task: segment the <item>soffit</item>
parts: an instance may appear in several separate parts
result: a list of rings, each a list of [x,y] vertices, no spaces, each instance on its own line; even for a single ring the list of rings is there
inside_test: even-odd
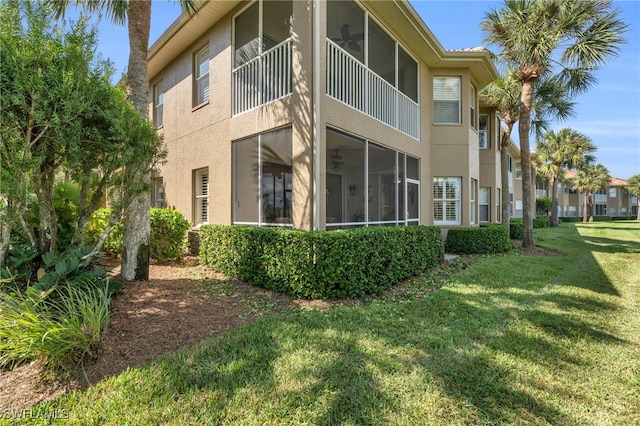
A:
[[[196,3],[197,14],[190,16],[183,13],[158,39],[149,49],[148,58],[148,70],[149,78],[152,79],[173,60],[183,52],[188,49],[191,44],[204,34],[217,22],[221,19],[241,2],[235,1],[229,1],[221,0],[211,1],[201,0]]]

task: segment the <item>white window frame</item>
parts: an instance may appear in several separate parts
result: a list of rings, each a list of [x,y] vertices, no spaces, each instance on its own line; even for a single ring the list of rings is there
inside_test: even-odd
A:
[[[609,188],[609,198],[617,198],[617,188],[613,187],[611,188]]]
[[[198,225],[207,224],[209,220],[209,171],[207,167],[194,170],[193,175],[194,212],[193,217],[194,224]],[[206,175],[206,186],[202,186],[203,179]]]
[[[480,208],[479,211],[479,223],[489,223],[491,220],[491,187],[480,187],[479,190],[478,203]],[[487,216],[486,220],[483,220],[482,213],[482,206],[486,206]],[[486,200],[483,200],[483,195],[482,197],[483,191],[486,195]]]
[[[442,198],[436,198],[434,193],[434,225],[461,225],[461,214],[460,210],[461,200],[461,195],[462,177],[434,177],[433,181],[434,185],[438,182],[443,182],[443,187]],[[442,203],[442,217],[440,221],[435,216],[435,209],[436,203]],[[455,220],[447,220],[447,206],[449,205],[453,207],[455,214]],[[447,184],[455,185],[455,197],[451,198],[447,196]]]
[[[207,45],[201,49],[194,55],[193,90],[193,106],[197,107],[202,105],[208,103],[210,94],[209,83],[209,45]],[[206,62],[206,72],[201,73],[201,63],[203,66]]]
[[[477,180],[472,178],[470,181],[470,222],[473,226],[477,223],[477,192],[478,184]]]
[[[162,177],[157,177],[153,179],[153,202],[152,207],[157,208],[164,208],[164,185]]]
[[[154,103],[153,114],[154,124],[156,128],[161,128],[163,125],[163,116],[164,94],[164,80],[160,80],[154,87]]]
[[[435,76],[433,79],[433,124],[452,124],[457,125],[461,124],[461,77],[457,76]],[[445,102],[450,103],[457,102],[457,115],[456,120],[447,121],[444,116],[439,118],[437,111],[441,109],[436,107],[439,102]],[[457,83],[455,88],[448,93],[443,90],[448,84],[453,84],[454,80]]]
[[[476,112],[477,96],[477,92],[476,88],[472,85],[470,85],[470,126],[474,129],[478,130],[477,119],[478,115]]]
[[[489,132],[490,127],[489,114],[479,114],[478,135],[479,133],[479,149],[486,149],[490,148],[490,143],[489,139],[490,131]],[[484,129],[482,124],[484,118]]]
[[[515,161],[515,168],[514,173],[516,181],[517,180],[522,180],[522,166],[520,161]]]

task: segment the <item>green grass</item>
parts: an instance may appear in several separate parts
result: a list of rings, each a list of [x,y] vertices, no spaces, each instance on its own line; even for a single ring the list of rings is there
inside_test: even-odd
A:
[[[448,278],[442,287],[427,276],[408,284],[425,291],[424,297],[387,297],[321,311],[298,311],[264,319],[164,357],[144,367],[128,370],[83,392],[73,393],[37,408],[45,412],[63,411],[70,417],[63,424],[138,424],[408,424],[451,425],[542,424],[565,425],[640,425],[640,225],[636,222],[564,224],[559,228],[536,229],[536,244],[565,252],[566,256],[536,258],[513,253],[479,258],[476,263]]]

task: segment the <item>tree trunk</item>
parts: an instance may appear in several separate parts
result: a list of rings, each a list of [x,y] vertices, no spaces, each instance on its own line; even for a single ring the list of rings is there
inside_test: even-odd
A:
[[[550,193],[552,201],[551,227],[558,227],[559,223],[558,218],[558,203],[559,205],[557,186],[558,178],[557,174],[554,173],[550,179],[551,183]]]
[[[535,247],[533,232],[533,226],[531,192],[531,159],[529,138],[531,115],[531,109],[533,97],[533,78],[522,82],[522,88],[520,106],[519,133],[521,157],[522,175],[523,215],[523,237],[522,248],[528,248]]]
[[[39,214],[39,236],[38,249],[40,254],[43,254],[55,251],[57,242],[57,223],[55,211],[53,204],[53,200],[54,170],[46,165],[40,167],[40,172],[36,179],[35,186],[36,194],[39,206],[38,210]]]
[[[501,213],[501,223],[509,228],[510,218],[510,200],[508,168],[509,158],[508,149],[510,142],[510,136],[512,129],[513,123],[505,123],[505,127],[504,132],[501,138],[501,151],[500,155],[501,165],[501,184],[502,188],[501,195],[502,200]]]
[[[146,0],[129,1],[128,18],[128,28],[130,47],[130,52],[128,64],[128,99],[144,118],[148,118],[148,87],[147,54],[149,39],[151,12],[151,0]],[[121,270],[122,277],[126,280],[148,280],[149,276],[150,205],[150,197],[148,191],[127,198],[131,200],[127,205],[125,210]],[[147,183],[150,178],[149,170],[131,170],[126,172],[135,180],[142,179]],[[134,183],[132,186],[136,188],[140,186]]]
[[[0,225],[0,268],[4,268],[6,255],[9,246],[10,238],[12,230],[12,223],[8,220],[4,219]]]
[[[588,220],[588,199],[589,195],[586,191],[584,195],[583,208],[583,223],[586,223]]]

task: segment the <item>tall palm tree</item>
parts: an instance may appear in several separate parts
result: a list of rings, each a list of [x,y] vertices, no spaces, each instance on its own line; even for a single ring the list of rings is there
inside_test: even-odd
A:
[[[46,0],[52,7],[57,18],[63,17],[70,5],[82,8],[89,13],[103,13],[115,23],[122,25],[127,24],[130,48],[127,73],[127,98],[144,118],[148,118],[148,83],[147,56],[151,19],[152,0]],[[125,280],[148,280],[149,272],[150,207],[150,197],[145,193],[132,197],[124,196],[129,206],[125,212],[121,274]],[[151,165],[145,170],[126,170],[127,181],[149,183]],[[184,13],[195,13],[195,0],[179,0]]]
[[[640,200],[640,174],[636,174],[627,180],[627,185],[625,185],[625,188],[634,195]],[[637,205],[637,217],[636,219],[640,221],[640,205]]]
[[[501,194],[502,198],[501,202],[502,208],[501,216],[503,225],[509,226],[509,181],[508,164],[509,160],[508,149],[511,139],[511,134],[515,123],[519,120],[521,85],[514,77],[515,70],[509,66],[507,71],[481,90],[480,99],[485,103],[495,108],[499,117],[504,123],[504,128],[500,138],[501,148],[500,152],[501,158]],[[533,115],[531,129],[538,135],[547,129],[551,118],[563,120],[574,114],[574,102],[572,101],[566,88],[555,80],[536,80],[536,96],[533,107]]]
[[[573,183],[577,191],[582,192],[584,196],[583,209],[583,222],[592,221],[593,213],[593,206],[591,201],[591,197],[594,192],[609,185],[611,177],[607,168],[600,164],[590,164],[579,169],[573,179]],[[589,205],[591,208],[587,209]],[[589,209],[591,214],[589,216]]]
[[[552,130],[547,133],[542,141],[538,142],[536,147],[537,161],[540,173],[548,179],[550,185],[552,205],[551,227],[558,227],[558,199],[557,186],[559,181],[563,176],[564,169],[576,169],[594,161],[594,157],[590,153],[595,152],[596,148],[588,137],[575,130],[568,128],[563,128],[556,133]]]
[[[524,212],[523,247],[534,247],[531,190],[531,155],[529,137],[534,96],[534,83],[539,77],[552,76],[576,93],[587,91],[595,82],[594,72],[611,57],[617,55],[627,26],[619,18],[619,11],[611,10],[611,0],[558,0],[553,2],[542,0],[505,0],[503,9],[488,12],[482,25],[486,41],[502,48],[499,55],[505,62],[518,68],[515,77],[521,84],[519,134],[522,168],[523,208]]]

